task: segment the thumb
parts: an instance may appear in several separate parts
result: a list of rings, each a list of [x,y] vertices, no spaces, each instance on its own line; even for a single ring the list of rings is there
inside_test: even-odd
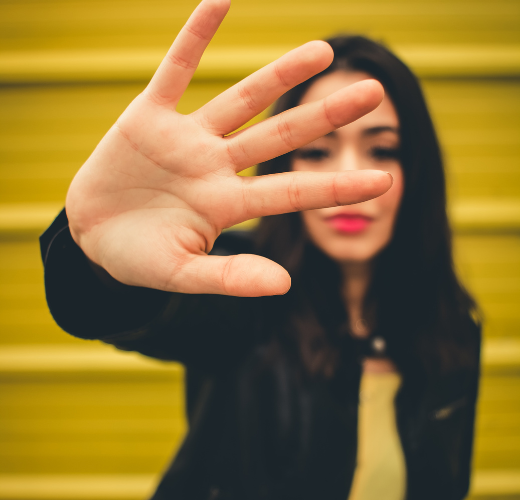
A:
[[[245,297],[253,297],[285,294],[291,286],[291,278],[284,268],[272,261],[260,256],[248,254],[241,254],[229,256],[209,256],[205,255],[197,256],[186,263],[176,276],[176,283],[183,283],[180,287],[175,285],[175,291],[186,293],[218,294]]]

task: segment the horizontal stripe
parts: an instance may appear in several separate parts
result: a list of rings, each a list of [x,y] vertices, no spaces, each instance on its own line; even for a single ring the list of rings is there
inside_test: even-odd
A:
[[[0,499],[47,500],[90,500],[96,498],[119,500],[141,500],[150,496],[158,478],[152,475],[143,474],[127,475],[21,475],[16,474],[8,475],[0,475]]]
[[[100,498],[108,500],[141,500],[148,497],[152,492],[159,478],[151,474],[113,475],[41,475],[19,474],[0,474],[0,499],[21,500],[90,500],[94,498]],[[471,495],[477,496],[492,495],[496,498],[502,495],[511,495],[520,494],[520,470],[478,470],[474,472],[472,480]]]
[[[520,494],[520,470],[511,469],[507,470],[476,470],[472,480],[471,495],[493,495],[493,498],[497,498],[501,495],[514,495]]]
[[[449,211],[455,230],[502,230],[507,231],[520,229],[520,199],[500,199],[476,198],[462,200],[454,202],[450,205]],[[0,234],[5,233],[38,233],[45,230],[63,207],[60,203],[30,203],[26,204],[0,204]],[[247,222],[235,227],[247,229],[255,223]]]
[[[33,345],[4,345],[0,347],[0,373],[49,372],[163,372],[169,373],[174,377],[182,377],[183,369],[180,364],[156,360],[131,352],[122,352],[110,347],[85,345],[80,347],[60,345]],[[520,367],[520,339],[489,339],[484,342],[483,351],[483,364],[485,368],[506,367]]]
[[[465,199],[453,202],[448,208],[451,220],[456,230],[490,230],[494,229],[499,230],[515,230],[520,229],[520,199],[499,199],[476,198],[474,199]]]
[[[78,50],[6,51],[0,53],[0,83],[4,84],[145,81],[151,77],[164,56],[164,49]],[[394,50],[420,77],[511,77],[520,75],[520,45],[471,45],[457,44],[453,45],[429,45],[395,46]],[[232,80],[241,79],[284,54],[293,46],[251,46],[245,47],[209,48],[204,56],[194,77],[195,80]]]
[[[5,345],[0,347],[0,373],[25,372],[94,372],[98,371],[107,372],[167,372],[176,377],[182,377],[183,369],[179,363],[165,362],[149,358],[136,353],[118,351],[114,348],[106,347],[101,345],[96,347],[87,345],[80,347],[75,347],[56,345]]]

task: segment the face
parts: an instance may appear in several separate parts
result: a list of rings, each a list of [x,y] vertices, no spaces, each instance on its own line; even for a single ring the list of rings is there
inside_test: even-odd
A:
[[[291,165],[293,171],[330,171],[334,172],[363,169],[377,169],[389,172],[393,178],[393,184],[389,191],[377,198],[361,203],[347,206],[313,210],[302,212],[303,221],[308,234],[316,246],[333,259],[340,263],[369,262],[390,242],[404,187],[404,180],[399,155],[400,140],[398,115],[391,101],[386,95],[380,106],[375,110],[354,122],[343,127],[295,151],[292,156]],[[325,76],[316,81],[303,96],[301,103],[316,101],[344,87],[371,77],[367,74],[360,72],[346,72],[338,71]]]

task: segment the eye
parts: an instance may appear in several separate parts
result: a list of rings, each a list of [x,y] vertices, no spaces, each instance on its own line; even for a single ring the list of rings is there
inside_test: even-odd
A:
[[[370,153],[372,157],[379,161],[400,160],[400,152],[399,148],[384,147],[378,146],[371,149]]]
[[[330,151],[325,148],[316,148],[315,147],[311,148],[298,149],[294,153],[295,158],[307,161],[313,162],[317,162],[321,161],[330,157]]]

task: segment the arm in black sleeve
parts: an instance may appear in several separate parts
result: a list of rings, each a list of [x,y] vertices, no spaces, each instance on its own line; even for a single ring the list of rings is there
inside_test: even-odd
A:
[[[47,302],[52,315],[59,326],[73,335],[85,339],[100,339],[111,334],[138,329],[154,318],[166,305],[172,294],[150,289],[122,285],[118,290],[110,289],[97,277],[84,254],[71,237],[64,209],[40,238],[40,243],[45,275],[44,277]]]
[[[62,211],[53,223],[40,238],[42,257],[44,263],[46,297],[50,311],[59,326],[72,335],[86,339],[98,339],[124,350],[134,350],[155,358],[176,360],[184,363],[211,369],[216,362],[221,363],[242,348],[247,339],[239,332],[238,324],[251,317],[245,313],[252,300],[210,295],[193,295],[177,294],[150,289],[121,285],[116,289],[106,286],[95,273],[84,254],[71,237],[66,212]]]

